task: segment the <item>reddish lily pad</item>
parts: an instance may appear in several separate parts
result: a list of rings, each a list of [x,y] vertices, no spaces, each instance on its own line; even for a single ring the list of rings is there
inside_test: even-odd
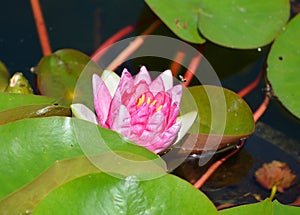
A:
[[[235,93],[227,89],[221,87],[211,86],[197,86],[189,87],[190,92],[194,98],[197,105],[200,124],[199,130],[190,130],[190,136],[198,136],[197,142],[194,150],[199,151],[206,150],[215,149],[216,141],[220,141],[218,148],[223,148],[228,144],[236,142],[240,139],[248,136],[253,133],[255,125],[252,112],[246,102]],[[185,144],[186,148],[192,147],[189,142],[189,137]],[[189,106],[189,104],[185,104],[182,102],[182,109],[185,105]]]
[[[286,189],[293,185],[295,183],[296,175],[292,173],[290,169],[285,162],[273,161],[271,163],[263,164],[263,166],[255,172],[255,176],[257,181],[266,189],[270,189],[274,186],[276,186],[279,192],[284,192],[284,189]]]

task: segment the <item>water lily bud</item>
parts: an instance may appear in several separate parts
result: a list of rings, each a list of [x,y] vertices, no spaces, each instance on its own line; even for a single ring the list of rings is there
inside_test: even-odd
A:
[[[28,81],[23,75],[22,73],[18,72],[14,74],[10,80],[10,82],[8,86],[5,91],[11,93],[28,94],[33,94],[33,91]]]

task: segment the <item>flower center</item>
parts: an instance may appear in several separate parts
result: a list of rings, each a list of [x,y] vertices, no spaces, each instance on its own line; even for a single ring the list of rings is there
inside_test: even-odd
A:
[[[137,99],[137,102],[136,106],[139,107],[143,105],[144,104],[148,105],[149,106],[154,106],[156,108],[156,112],[160,111],[162,109],[163,105],[157,103],[157,101],[153,96],[151,97],[152,96],[147,96],[144,94],[143,94]]]

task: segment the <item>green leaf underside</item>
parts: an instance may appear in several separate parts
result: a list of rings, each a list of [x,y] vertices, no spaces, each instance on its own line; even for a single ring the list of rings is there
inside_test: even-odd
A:
[[[275,41],[272,47],[267,61],[268,65],[267,76],[272,86],[274,93],[286,108],[296,116],[299,118],[300,116],[300,93],[299,89],[300,77],[300,63],[299,59],[300,53],[300,45],[299,41],[300,35],[300,13],[290,21],[286,28],[279,36]]]
[[[185,0],[187,1],[175,0],[164,1],[156,0],[146,0],[146,2],[150,7],[160,18],[177,36],[186,41],[194,43],[199,43],[201,44],[205,42],[205,39],[201,37],[198,31],[197,24],[199,13],[198,7],[199,1],[197,0]]]
[[[55,190],[46,197],[37,207],[33,214],[66,214],[70,213],[70,208],[78,214],[143,214],[213,214],[217,214],[217,210],[207,197],[188,183],[172,175],[166,175],[162,177],[146,181],[139,181],[135,176],[127,177],[126,180],[121,180],[105,174],[101,173],[99,174],[93,174],[76,179]]]
[[[239,48],[243,49],[256,48],[263,46],[271,42],[279,33],[289,18],[290,8],[289,0],[269,0],[265,1],[241,0],[237,1],[231,0],[224,1],[212,0],[200,0],[202,1],[197,1],[199,10],[199,29],[204,36],[211,41],[220,45],[232,48]]]
[[[50,167],[55,161],[83,155],[82,146],[86,145],[96,154],[105,156],[106,151],[118,151],[122,154],[123,153],[122,157],[128,157],[133,160],[141,159],[148,160],[157,159],[158,156],[144,148],[126,141],[117,133],[111,130],[105,129],[92,123],[74,118],[62,117],[49,117],[45,118],[35,118],[22,120],[0,126],[1,145],[0,143],[0,182],[1,186],[0,193],[0,199],[31,181],[46,169]],[[111,161],[105,161],[104,165],[109,163]],[[76,133],[82,134],[83,136],[76,135]],[[80,138],[85,136],[85,140]],[[86,138],[88,136],[91,138]]]
[[[0,92],[0,111],[3,111],[9,109],[27,105],[31,105],[36,104],[36,105],[41,104],[52,104],[56,103],[57,100],[55,98],[51,98],[43,96],[36,95],[20,94],[8,93]]]
[[[37,105],[29,105],[17,107],[2,111],[0,111],[0,125],[27,118],[47,117],[52,116],[71,116],[71,113],[70,108],[55,105],[47,104],[41,104]]]
[[[96,72],[100,70],[95,63],[92,62],[90,58],[86,55],[76,50],[70,49],[63,49],[58,51],[41,59],[38,65],[37,72],[37,83],[41,94],[53,97],[58,99],[61,103],[65,105],[69,105],[72,103],[74,96],[74,90],[78,79],[81,73],[85,70],[88,64],[91,73]]]
[[[220,124],[225,123],[225,128],[224,133],[220,133],[222,134],[232,136],[241,136],[239,137],[247,136],[253,132],[254,128],[254,122],[252,112],[246,102],[242,99],[235,93],[227,89],[219,87],[206,85],[208,86],[197,86],[189,87],[190,92],[194,98],[197,105],[200,119],[200,125],[199,134],[221,134],[214,132],[219,130],[212,128],[211,125],[212,114],[216,114],[212,111],[212,107],[217,107],[221,106],[220,101],[224,100],[226,102],[224,112],[226,109],[226,122],[220,122]],[[224,95],[224,98],[220,99],[220,95]],[[219,110],[222,111],[222,109]]]

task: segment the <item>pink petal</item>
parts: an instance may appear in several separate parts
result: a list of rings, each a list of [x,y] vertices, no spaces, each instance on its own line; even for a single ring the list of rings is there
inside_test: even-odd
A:
[[[164,132],[160,141],[152,144],[150,148],[147,149],[149,149],[155,153],[158,153],[163,151],[171,146],[175,140],[175,138],[176,138],[181,126],[181,124],[182,123],[178,122],[176,123],[166,131]]]
[[[173,103],[170,108],[169,113],[168,119],[167,120],[168,124],[167,124],[166,128],[169,128],[175,123],[179,113],[179,108],[180,110],[178,103]]]
[[[140,81],[144,81],[149,85],[151,82],[151,78],[148,71],[145,66],[143,66],[140,68],[140,72],[135,76],[134,80],[134,84],[137,85]]]
[[[134,89],[133,89],[135,93],[135,95],[137,98],[141,96],[143,94],[149,91],[149,86],[145,81],[141,80],[137,85],[136,84]]]
[[[162,91],[163,93],[165,90],[164,83],[161,77],[161,76],[162,75],[158,76],[155,80],[151,82],[150,87],[150,91],[152,91],[155,96],[157,93]]]
[[[163,80],[163,83],[165,90],[166,91],[173,87],[173,78],[171,70],[166,70],[162,73],[161,73],[159,77]]]
[[[130,113],[131,115],[131,121],[132,133],[136,134],[137,135],[141,135],[144,130],[145,129],[148,122],[149,116],[149,106],[146,104],[144,104],[138,108],[136,112],[132,113]]]
[[[130,124],[131,118],[129,113],[127,109],[124,105],[121,105],[118,110],[115,114],[113,120],[111,127],[111,129],[116,131],[120,133],[126,137],[129,136],[131,130],[131,126]]]
[[[95,109],[98,119],[98,123],[102,126],[104,126],[107,119],[112,99],[109,91],[105,84],[102,80],[98,75],[94,74],[92,80],[93,85],[94,105]]]
[[[178,84],[179,85],[176,85],[168,90],[167,93],[172,96],[172,100],[174,104],[176,101],[179,105],[180,104],[182,96],[182,85]]]
[[[163,132],[164,128],[165,128],[166,120],[164,114],[160,112],[157,112],[153,114],[149,119],[145,129],[148,131],[154,131],[159,133]]]

